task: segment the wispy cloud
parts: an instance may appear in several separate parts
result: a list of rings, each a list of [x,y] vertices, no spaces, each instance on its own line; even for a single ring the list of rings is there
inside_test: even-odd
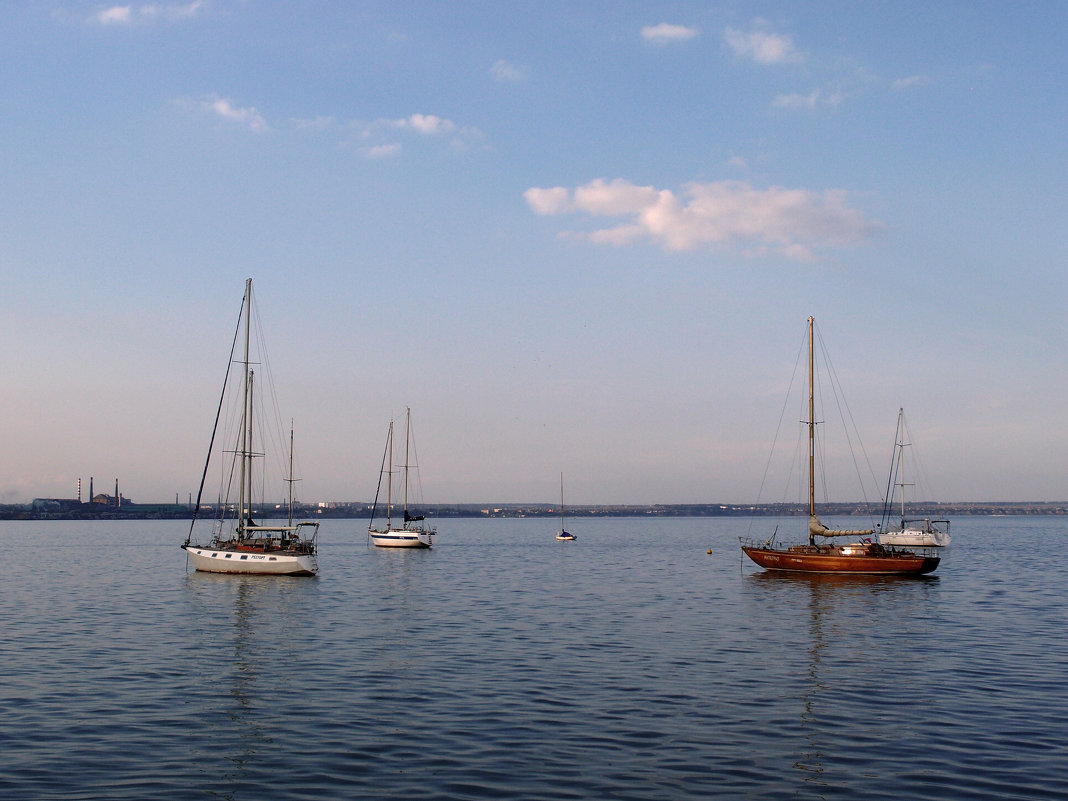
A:
[[[360,153],[366,158],[372,160],[382,160],[397,157],[401,153],[402,145],[398,143],[389,143],[361,148]]]
[[[728,46],[735,54],[752,59],[760,64],[771,65],[802,61],[803,57],[794,47],[791,36],[772,33],[757,29],[747,33],[733,28],[727,28],[724,37]]]
[[[404,118],[381,118],[367,124],[354,124],[353,127],[360,131],[360,137],[366,142],[380,141],[369,147],[389,145],[398,132],[418,135],[422,138],[447,138],[452,148],[458,150],[465,150],[483,138],[483,134],[478,128],[471,126],[462,126],[449,119],[432,114],[414,113]]]
[[[919,75],[914,75],[896,80],[891,84],[894,91],[903,91],[914,87],[926,85],[930,83],[930,77]]]
[[[190,18],[196,15],[206,7],[205,0],[193,0],[193,2],[182,4],[169,4],[153,3],[136,6],[130,5],[117,5],[102,9],[90,17],[90,21],[105,25],[132,25],[137,23],[156,19],[177,20]]]
[[[663,22],[654,26],[646,26],[641,29],[641,35],[647,41],[659,45],[690,40],[697,36],[699,30],[689,27]]]
[[[412,130],[420,134],[428,136],[434,136],[453,133],[457,130],[457,126],[450,120],[431,114],[416,113],[404,118],[385,121],[393,128]]]
[[[772,107],[784,109],[815,109],[821,107],[837,107],[844,101],[844,95],[840,92],[825,93],[821,90],[814,90],[807,94],[797,93],[783,94],[776,96],[772,102]]]
[[[490,69],[491,75],[495,81],[503,83],[513,83],[523,81],[528,77],[529,69],[525,66],[515,65],[503,60],[499,60],[494,63]]]
[[[265,120],[255,107],[243,107],[235,106],[229,99],[212,96],[203,100],[201,104],[202,108],[226,120],[245,126],[254,131],[259,132],[269,130]]]
[[[775,187],[761,190],[739,180],[686,184],[680,197],[670,190],[636,185],[619,178],[609,182],[599,179],[571,190],[564,187],[530,188],[523,194],[529,206],[537,215],[582,214],[592,217],[622,217],[630,221],[590,232],[565,234],[597,243],[621,246],[642,241],[652,241],[667,251],[687,251],[699,248],[741,246],[750,256],[775,251],[793,260],[812,260],[818,248],[865,242],[882,227],[848,204],[847,193],[839,189],[821,192]]]

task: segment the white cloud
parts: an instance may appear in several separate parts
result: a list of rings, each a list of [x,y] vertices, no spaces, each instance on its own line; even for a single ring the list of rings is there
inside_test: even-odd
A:
[[[490,70],[491,75],[495,81],[505,83],[510,83],[522,81],[528,77],[529,71],[526,66],[522,66],[514,65],[504,60],[498,60],[493,65]]]
[[[389,143],[363,148],[359,151],[367,158],[373,160],[379,160],[391,158],[398,156],[402,150],[402,146],[398,143]]]
[[[731,28],[725,30],[725,41],[734,53],[741,56],[749,57],[761,64],[776,64],[802,61],[802,55],[794,48],[791,37],[757,30],[747,33]]]
[[[564,187],[556,187],[544,189],[535,187],[527,190],[523,195],[531,209],[538,215],[551,215],[570,211],[570,192]]]
[[[664,22],[654,26],[646,26],[641,29],[641,34],[644,39],[655,44],[664,44],[689,40],[697,36],[698,30],[694,28]]]
[[[749,255],[774,250],[794,260],[812,260],[815,248],[865,242],[882,227],[849,205],[845,191],[833,190],[820,193],[807,190],[776,187],[760,190],[738,180],[687,184],[681,196],[649,186],[638,186],[619,178],[608,183],[601,178],[571,191],[564,187],[530,188],[523,194],[530,208],[539,215],[582,213],[592,217],[621,217],[630,219],[618,225],[576,235],[598,244],[624,245],[643,240],[653,241],[668,251],[686,251],[704,247],[740,246]]]
[[[114,6],[97,12],[93,19],[101,24],[127,24],[132,20],[131,11],[131,6]]]
[[[215,97],[206,99],[203,103],[204,108],[227,120],[244,125],[255,131],[262,131],[267,130],[267,123],[255,107],[236,107],[229,99]]]
[[[431,114],[427,115],[416,113],[405,118],[388,121],[391,126],[396,128],[413,130],[424,135],[438,135],[451,133],[456,130],[456,125],[452,121]]]
[[[205,0],[194,0],[185,4],[169,4],[151,3],[135,7],[131,5],[118,5],[101,10],[91,17],[91,21],[104,25],[112,25],[119,24],[130,25],[140,21],[159,19],[178,20],[193,17],[205,7]]]
[[[352,126],[359,129],[361,138],[368,141],[385,140],[393,136],[396,131],[410,132],[423,137],[450,137],[449,144],[454,150],[465,151],[474,143],[482,139],[484,134],[478,129],[471,126],[460,126],[451,120],[431,114],[416,113],[403,118],[395,119],[380,119],[368,124],[360,124]],[[389,144],[384,141],[379,144]]]

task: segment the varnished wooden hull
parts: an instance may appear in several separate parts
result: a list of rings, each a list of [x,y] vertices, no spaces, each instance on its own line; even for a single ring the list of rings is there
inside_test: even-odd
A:
[[[838,546],[825,549],[803,547],[785,548],[755,547],[743,545],[742,549],[749,558],[758,565],[768,570],[815,573],[890,575],[922,575],[935,571],[940,561],[940,557],[919,555],[909,552],[901,552],[884,549],[886,553],[871,553],[868,547],[851,548]]]

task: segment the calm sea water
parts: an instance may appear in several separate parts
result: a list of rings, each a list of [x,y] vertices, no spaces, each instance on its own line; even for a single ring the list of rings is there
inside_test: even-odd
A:
[[[750,524],[742,519],[601,519],[569,521],[579,542],[557,543],[552,520],[443,520],[432,551],[404,552],[367,548],[364,521],[325,521],[320,532],[322,573],[316,578],[249,578],[188,573],[181,543],[187,523],[0,523],[5,566],[0,593],[0,799],[706,799],[984,799],[1068,797],[1068,564],[1061,548],[1068,521],[1058,518],[955,519],[952,545],[934,577],[918,579],[790,577],[764,573],[741,558],[737,541]]]

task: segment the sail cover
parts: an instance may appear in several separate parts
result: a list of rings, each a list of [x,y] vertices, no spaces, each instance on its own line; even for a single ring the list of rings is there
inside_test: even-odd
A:
[[[857,537],[869,535],[874,533],[874,529],[862,530],[832,530],[827,528],[819,519],[817,515],[811,515],[809,529],[811,535],[826,537],[835,537],[842,536]]]

